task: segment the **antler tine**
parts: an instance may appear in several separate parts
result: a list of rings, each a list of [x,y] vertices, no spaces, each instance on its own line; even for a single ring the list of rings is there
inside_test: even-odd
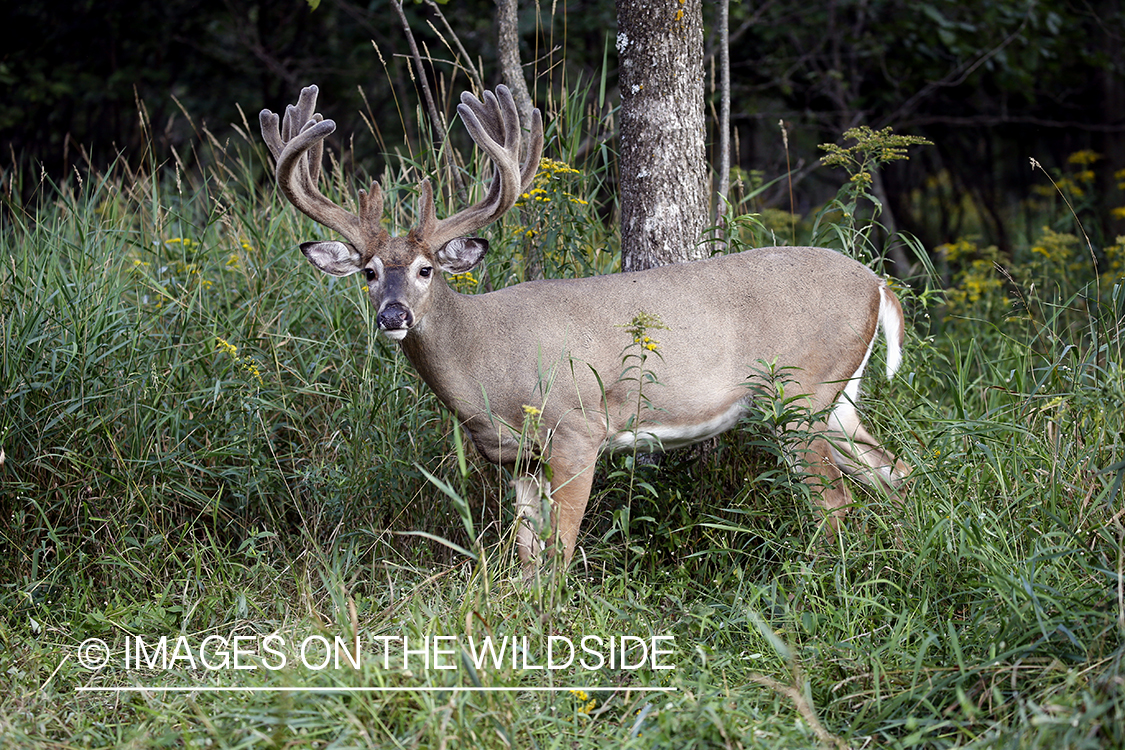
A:
[[[536,107],[531,113],[530,132],[526,156],[521,169],[521,183],[520,194],[526,193],[531,186],[538,169],[544,143],[544,137],[542,117],[540,110]]]
[[[264,141],[274,157],[276,178],[281,190],[295,207],[318,222],[334,230],[356,245],[362,244],[363,236],[361,218],[339,206],[321,193],[318,186],[324,139],[335,130],[335,123],[314,112],[318,90],[315,85],[302,89],[297,105],[287,105],[284,120],[269,110],[262,110],[259,118]],[[361,206],[365,221],[372,213],[381,213],[382,199],[377,187],[373,185],[371,200],[361,191]],[[378,215],[374,221],[378,224]]]
[[[495,170],[491,185],[483,200],[441,221],[432,222],[433,207],[424,205],[429,191],[423,189],[420,229],[435,248],[454,238],[477,230],[495,221],[513,206],[520,194],[529,187],[537,169],[543,145],[542,119],[538,109],[533,111],[528,151],[522,166],[519,161],[521,134],[518,111],[509,89],[501,84],[494,95],[486,90],[482,101],[468,92],[462,94],[458,113],[474,141],[493,161]]]

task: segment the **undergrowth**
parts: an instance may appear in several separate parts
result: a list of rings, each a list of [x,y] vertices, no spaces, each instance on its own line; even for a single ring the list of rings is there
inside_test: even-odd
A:
[[[121,168],[40,187],[35,203],[0,210],[0,456],[0,670],[10,686],[0,696],[0,737],[21,746],[552,747],[1104,747],[1125,744],[1121,667],[1123,622],[1121,322],[1125,295],[1115,250],[1047,234],[1007,259],[964,240],[939,252],[939,267],[894,286],[912,315],[904,369],[889,383],[872,366],[863,400],[865,422],[915,470],[902,501],[856,486],[856,503],[840,535],[828,541],[779,427],[801,419],[774,379],[748,429],[650,465],[633,456],[605,459],[571,574],[524,588],[511,550],[511,476],[475,458],[452,423],[394,347],[377,337],[360,282],[311,272],[295,245],[326,234],[267,187],[264,148],[236,133],[200,140],[197,173],[154,162],[140,174]],[[485,273],[453,280],[464,291],[479,293],[538,275],[583,275],[616,270],[617,240],[602,219],[612,164],[604,148],[585,151],[561,138],[534,196],[496,228]],[[136,639],[272,636],[291,644],[318,637],[336,659],[358,634],[366,658],[356,667],[268,669],[260,651],[247,669],[210,669],[183,656],[169,666],[120,661]],[[552,638],[669,638],[665,669],[629,666],[637,651],[608,657],[594,669],[541,670]],[[866,194],[853,191],[803,227],[866,261],[882,258]],[[417,180],[434,155],[417,154],[383,179],[395,232],[411,226]],[[760,219],[730,216],[736,249],[774,235]],[[402,640],[449,646],[448,669],[401,652]],[[514,639],[504,661],[476,664],[471,650],[485,637]],[[79,646],[92,638],[103,640],[115,658],[99,671],[82,667]],[[578,92],[560,108],[580,122],[609,115]],[[647,327],[635,343],[638,385],[660,335]],[[294,692],[175,692],[156,688],[278,688]],[[339,202],[351,201],[348,180],[336,175],[331,189]],[[138,692],[83,692],[80,687],[139,688]],[[944,273],[947,302],[932,287]],[[468,159],[466,183],[483,169]]]

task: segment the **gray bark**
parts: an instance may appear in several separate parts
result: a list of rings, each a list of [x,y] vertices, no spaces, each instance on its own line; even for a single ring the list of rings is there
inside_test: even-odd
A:
[[[722,222],[729,194],[730,160],[730,96],[729,23],[729,0],[720,0],[720,9],[718,25],[720,70],[719,154],[718,159],[718,181],[717,196],[714,209],[716,226]],[[722,241],[726,242],[726,232],[723,226]]]
[[[518,0],[496,0],[497,10],[498,42],[498,56],[502,78],[512,93],[522,124],[530,123],[533,106],[521,65],[518,20]],[[539,241],[524,241],[524,249],[525,267],[524,271],[526,280],[542,278],[543,274],[541,251]],[[528,222],[527,208],[520,209],[521,223],[526,226]]]
[[[530,94],[524,77],[520,59],[518,12],[518,0],[496,0],[498,29],[498,54],[502,77],[505,83],[511,91],[520,115],[521,122],[525,123],[530,122],[532,106]]]
[[[618,42],[622,99],[620,135],[620,187],[622,234],[622,265],[625,272],[709,256],[709,249],[700,242],[708,213],[709,188],[705,163],[703,44],[701,0],[617,0]]]

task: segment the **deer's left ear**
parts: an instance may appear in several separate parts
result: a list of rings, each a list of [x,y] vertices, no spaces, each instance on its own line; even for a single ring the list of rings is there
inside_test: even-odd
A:
[[[456,238],[448,242],[439,249],[436,254],[437,264],[446,272],[455,274],[467,272],[478,264],[484,256],[488,249],[488,241],[481,238],[468,237],[466,238]]]

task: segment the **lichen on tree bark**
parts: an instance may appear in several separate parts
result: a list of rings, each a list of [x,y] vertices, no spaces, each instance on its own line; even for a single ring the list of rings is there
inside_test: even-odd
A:
[[[704,148],[705,130],[703,95],[703,42],[701,0],[617,0],[618,34],[616,44],[619,55],[621,96],[620,183],[623,270],[629,271],[706,257],[709,251],[700,241],[709,209]]]

